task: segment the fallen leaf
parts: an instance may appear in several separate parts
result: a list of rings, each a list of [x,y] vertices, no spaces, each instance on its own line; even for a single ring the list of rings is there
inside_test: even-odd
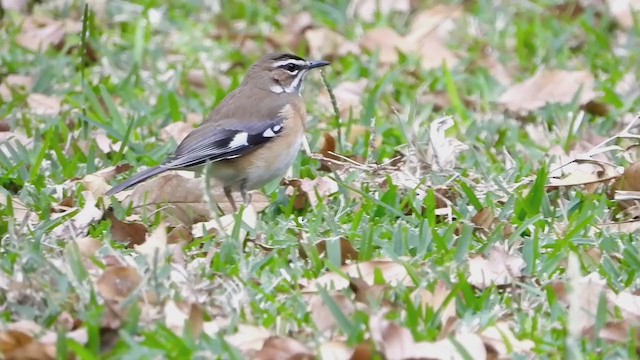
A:
[[[144,244],[148,232],[147,228],[144,224],[135,222],[127,222],[117,219],[111,212],[107,212],[107,217],[111,222],[110,230],[112,239],[115,241],[126,244],[129,246]]]
[[[409,276],[405,267],[402,263],[395,262],[391,260],[380,259],[343,266],[339,270],[349,278],[346,278],[341,274],[330,272],[310,281],[304,279],[299,283],[306,288],[302,292],[316,292],[318,286],[328,289],[339,290],[349,287],[350,283],[350,278],[360,278],[370,285],[374,285],[374,279],[376,272],[380,273],[388,284],[392,285],[403,284],[407,286],[415,286]]]
[[[239,324],[236,333],[227,335],[224,338],[226,342],[237,348],[245,354],[252,354],[262,349],[266,340],[272,336],[269,331],[264,328],[245,324]],[[210,336],[214,336],[216,334],[209,334]]]
[[[522,271],[525,266],[524,260],[519,256],[513,254],[509,254],[504,247],[495,246],[490,249],[487,257],[481,255],[473,256],[469,259],[469,268],[470,274],[468,280],[470,284],[480,289],[485,289],[493,285],[499,286],[512,284],[518,278],[522,276]]]
[[[163,140],[168,142],[171,138],[178,144],[182,142],[190,132],[192,132],[199,123],[201,123],[203,118],[202,115],[195,113],[188,113],[185,121],[181,122],[175,122],[168,125],[161,130],[160,135]]]
[[[152,233],[148,235],[143,243],[138,245],[134,245],[134,249],[139,253],[145,256],[149,264],[153,264],[157,261],[161,261],[167,250],[167,232],[165,224],[160,224]]]
[[[22,25],[21,32],[16,38],[16,42],[23,47],[33,51],[45,51],[52,47],[58,49],[62,49],[66,37],[70,34],[75,34],[80,32],[82,28],[82,23],[74,20],[64,19],[66,20],[56,20],[51,18],[33,15],[26,18]]]
[[[310,29],[305,32],[305,38],[308,45],[310,57],[318,59],[332,59],[338,57],[343,57],[349,54],[360,54],[360,49],[356,44],[348,40],[342,35],[327,28],[316,28],[314,29]]]
[[[232,236],[235,225],[237,214],[230,214],[221,217],[218,219],[214,219],[207,222],[196,223],[192,225],[191,234],[197,239],[209,234],[214,235],[219,233],[222,231],[228,236]],[[255,229],[257,225],[257,214],[253,208],[254,207],[248,207],[243,210],[241,221],[245,226],[241,226],[238,237],[239,240],[244,240],[247,235],[247,227]],[[219,228],[221,224],[223,228]]]
[[[291,338],[272,336],[265,340],[263,347],[253,356],[253,359],[260,360],[298,359],[302,360],[306,359],[310,360],[315,359],[314,354],[305,346],[299,342]]]
[[[318,349],[317,353],[318,352],[320,359],[346,360],[353,359],[354,353],[354,349],[348,346],[345,342],[339,341],[329,341],[321,344]],[[359,360],[356,357],[354,360]]]
[[[27,105],[30,112],[37,115],[48,116],[54,116],[59,115],[62,110],[62,100],[60,97],[36,93],[30,93],[27,97]]]
[[[142,278],[137,269],[129,266],[111,266],[106,269],[98,279],[96,285],[99,293],[104,299],[117,302],[121,302],[128,298],[140,285],[142,281]]]
[[[311,318],[317,329],[321,332],[332,331],[338,329],[338,323],[332,311],[332,307],[326,303],[323,297],[319,294],[313,294],[307,300],[308,308]],[[335,305],[348,319],[356,310],[356,304],[344,294],[332,294],[331,297]]]
[[[82,257],[89,258],[95,255],[96,252],[102,247],[103,243],[98,240],[91,237],[86,236],[81,238],[75,239],[75,242],[78,248],[79,252]]]
[[[13,132],[8,131],[6,132],[0,132],[0,153],[12,160],[13,154],[10,148],[18,152],[20,151],[20,146],[24,146],[25,148],[30,149],[33,147],[33,141],[25,136],[21,134]]]
[[[606,0],[610,14],[614,17],[621,26],[626,29],[631,29],[634,24],[634,17],[640,10],[640,1],[634,0]]]
[[[581,335],[592,340],[602,339],[609,343],[627,346],[630,344],[636,344],[635,348],[636,354],[640,353],[640,327],[637,321],[623,320],[616,321],[609,321],[598,331],[595,324],[585,329]],[[631,338],[633,333],[635,338]]]
[[[346,13],[351,16],[360,19],[366,22],[371,22],[375,20],[376,13],[382,16],[386,16],[392,12],[397,12],[406,13],[410,11],[411,7],[410,0],[355,0],[350,2]]]
[[[516,354],[521,354],[525,353],[529,354],[535,345],[534,341],[528,340],[518,340],[513,333],[509,326],[506,322],[498,322],[494,325],[486,328],[479,333],[479,335],[485,345],[498,355],[498,358],[507,358]]]
[[[468,333],[466,334],[458,334],[449,338],[433,342],[416,342],[413,337],[411,331],[385,319],[385,314],[382,312],[370,316],[369,327],[371,334],[371,338],[380,352],[384,355],[386,359],[411,359],[409,358],[422,359],[426,356],[430,359],[454,360],[455,359],[467,359],[459,351],[457,347],[458,346],[462,347],[468,354],[473,354],[473,359],[487,359],[487,353],[481,338],[477,335]],[[451,338],[456,340],[457,346],[451,341]]]
[[[107,154],[119,151],[123,143],[119,141],[114,141],[107,136],[106,132],[102,131],[97,131],[94,135],[94,139],[98,148],[102,153]]]
[[[15,91],[26,92],[30,92],[34,83],[34,79],[30,76],[21,75],[15,74],[8,74],[0,84],[0,96],[5,102],[9,102],[12,98],[12,92]]]
[[[495,218],[493,211],[490,207],[485,207],[471,218],[471,222],[477,227],[481,228],[485,230],[490,230],[490,229],[494,222]]]
[[[294,209],[301,210],[308,206],[315,208],[321,199],[326,198],[330,195],[338,192],[339,188],[337,183],[333,179],[326,177],[320,176],[312,180],[310,179],[289,179],[284,181],[284,183],[287,187],[286,193],[290,196],[294,197]]]
[[[342,237],[339,239],[341,259],[341,264],[345,264],[349,260],[354,260],[354,261],[358,259],[358,251],[354,248],[349,240]],[[327,248],[327,240],[322,240],[314,245],[316,247],[319,254],[320,255],[326,254]],[[299,248],[299,253],[301,258],[305,259],[309,258],[302,244],[302,242]]]
[[[385,64],[395,64],[398,60],[398,48],[404,40],[404,38],[391,28],[375,28],[366,32],[360,41],[360,46],[372,54],[378,54],[380,63]]]
[[[427,290],[426,288],[420,287],[415,290],[412,295],[412,299],[417,299],[419,304],[424,308],[428,308],[434,311],[439,311],[440,320],[443,327],[440,338],[450,335],[448,333],[458,319],[456,314],[455,299],[451,299],[447,301],[451,293],[450,287],[442,281],[438,281],[434,289],[432,290]]]
[[[181,225],[190,226],[194,224],[209,221],[212,217],[208,199],[205,195],[203,178],[189,178],[173,173],[169,173],[149,180],[135,187],[131,195],[123,200],[123,206],[133,208],[134,213],[141,214],[146,214],[158,211],[164,214],[165,220],[169,226],[176,226]],[[213,183],[211,194],[219,207],[226,213],[232,213],[233,209],[223,192],[222,186]],[[256,212],[262,211],[269,203],[268,198],[259,191],[250,191],[251,204]],[[239,193],[233,193],[236,204],[241,204],[242,200]]]
[[[287,16],[283,22],[283,26],[282,30],[273,32],[266,35],[269,41],[275,43],[275,48],[285,48],[296,49],[300,47],[304,39],[304,33],[308,30],[314,27],[314,22],[311,14],[305,11],[300,12],[295,12]]]
[[[57,240],[80,238],[87,235],[91,225],[102,219],[104,211],[96,207],[96,200],[90,191],[83,191],[82,196],[84,199],[84,206],[77,214],[55,228],[51,231],[50,235]]]
[[[525,112],[530,112],[543,107],[548,104],[570,104],[579,92],[578,105],[583,105],[595,99],[598,95],[594,88],[595,86],[595,79],[591,73],[587,71],[550,70],[544,69],[539,71],[532,77],[521,83],[514,85],[505,91],[499,98],[497,102],[502,105],[509,111],[518,113]]]
[[[440,67],[444,62],[450,67],[455,66],[459,60],[457,56],[449,49],[445,43],[449,33],[455,28],[455,20],[459,18],[463,15],[462,7],[455,5],[437,5],[418,14],[413,18],[409,31],[400,44],[399,49],[406,53],[414,53],[418,55],[421,61],[422,67],[427,70]]]
[[[100,197],[104,196],[106,192],[111,186],[107,183],[114,179],[117,175],[125,172],[132,168],[132,166],[128,164],[123,164],[121,165],[108,167],[92,174],[89,174],[80,180],[84,187],[96,197]]]
[[[31,336],[16,330],[9,330],[7,331],[0,331],[0,352],[3,356],[3,359],[12,360],[26,359],[43,360],[50,359],[52,360],[56,358],[56,348],[54,344],[45,345],[37,341]]]

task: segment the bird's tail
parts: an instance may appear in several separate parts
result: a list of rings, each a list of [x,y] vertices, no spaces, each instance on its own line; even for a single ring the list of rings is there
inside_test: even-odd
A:
[[[157,166],[152,168],[145,170],[135,175],[123,182],[113,187],[106,192],[106,196],[113,195],[129,188],[146,180],[152,177],[162,173],[169,170],[167,167]]]

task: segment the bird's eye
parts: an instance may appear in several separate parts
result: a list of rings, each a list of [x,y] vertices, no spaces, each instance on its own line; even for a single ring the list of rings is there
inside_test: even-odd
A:
[[[297,66],[294,64],[290,63],[285,65],[284,66],[283,68],[287,71],[292,73],[297,71]]]

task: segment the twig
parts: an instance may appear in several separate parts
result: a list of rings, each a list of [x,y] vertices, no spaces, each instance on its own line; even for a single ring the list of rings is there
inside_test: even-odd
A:
[[[320,71],[322,81],[326,88],[329,94],[334,113],[334,125],[337,130],[337,151],[342,153],[342,121],[336,98],[332,88],[326,78],[324,71]]]
[[[555,168],[549,172],[551,174],[577,161],[594,160],[591,156],[601,153],[609,151],[616,149],[614,148],[606,148],[601,151],[595,151],[601,148],[606,144],[614,140],[622,138],[627,138],[640,139],[640,135],[630,133],[629,131],[640,121],[640,115],[637,115],[631,122],[627,127],[617,134],[601,142],[595,146],[588,152],[575,157],[573,159],[569,160]]]

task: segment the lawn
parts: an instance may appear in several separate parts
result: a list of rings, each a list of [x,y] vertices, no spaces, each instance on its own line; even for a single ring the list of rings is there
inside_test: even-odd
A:
[[[640,352],[640,246],[635,238],[640,227],[639,118],[640,27],[636,15],[640,2],[634,0],[440,1],[381,0],[283,1],[210,0],[68,1],[0,0],[0,359],[183,359],[187,358],[258,359],[601,359],[636,358]],[[309,59],[331,61],[331,65],[308,75],[302,95],[308,111],[306,135],[310,151],[302,151],[285,177],[253,192],[250,202],[234,213],[218,185],[185,171],[168,173],[112,197],[104,192],[142,169],[161,164],[177,145],[240,82],[250,65],[271,51],[288,51]]]

